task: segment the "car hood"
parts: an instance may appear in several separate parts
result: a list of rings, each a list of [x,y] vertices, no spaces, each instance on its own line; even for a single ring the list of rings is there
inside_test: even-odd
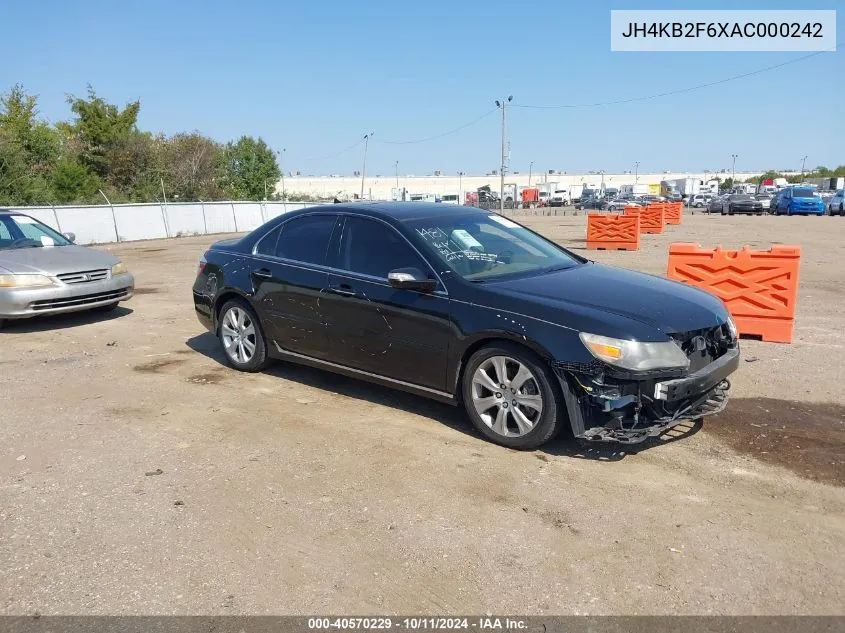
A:
[[[636,340],[665,340],[665,335],[717,326],[727,321],[729,315],[722,301],[717,297],[697,288],[661,277],[595,263],[588,263],[572,268],[531,277],[484,284],[484,288],[495,307],[546,320],[570,328],[609,336],[632,338]]]
[[[39,273],[51,276],[68,273],[109,268],[120,261],[117,257],[109,253],[81,246],[64,246],[39,247],[10,249],[0,249],[0,268],[11,273]]]

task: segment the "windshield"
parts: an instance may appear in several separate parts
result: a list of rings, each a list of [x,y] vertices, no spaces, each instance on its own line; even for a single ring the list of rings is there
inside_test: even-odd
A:
[[[49,227],[28,216],[0,214],[0,249],[9,249],[39,247],[64,246],[72,244],[67,239]]]
[[[735,201],[750,200],[752,199],[750,195],[744,194],[736,194],[738,195],[733,195],[731,196],[731,200]]]
[[[417,239],[430,254],[465,279],[478,282],[516,275],[530,275],[573,267],[585,261],[502,216],[473,213],[468,215],[429,218],[408,223],[410,228]]]
[[[793,197],[798,198],[811,198],[816,196],[816,191],[812,189],[808,188],[800,188],[798,189],[793,189]]]

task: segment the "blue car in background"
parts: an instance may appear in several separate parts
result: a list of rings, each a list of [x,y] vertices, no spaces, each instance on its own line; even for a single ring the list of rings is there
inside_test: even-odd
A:
[[[816,215],[825,215],[825,207],[824,202],[815,189],[807,186],[791,186],[780,190],[776,196],[771,202],[770,207],[770,213],[777,215],[785,214],[788,215],[798,214],[805,215],[811,214]]]

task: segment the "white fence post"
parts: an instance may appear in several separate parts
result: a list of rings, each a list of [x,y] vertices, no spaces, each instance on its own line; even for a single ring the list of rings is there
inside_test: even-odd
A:
[[[231,204],[233,215],[234,224],[235,232],[239,232],[238,227],[237,220],[237,216],[234,202],[231,202]]]

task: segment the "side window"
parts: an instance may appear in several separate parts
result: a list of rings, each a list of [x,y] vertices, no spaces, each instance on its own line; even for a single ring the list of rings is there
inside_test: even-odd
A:
[[[377,221],[356,217],[347,217],[341,246],[340,267],[349,271],[385,279],[390,271],[399,268],[416,267],[424,273],[430,273],[430,268],[397,231]]]
[[[259,255],[263,255],[274,256],[276,253],[276,249],[278,238],[282,227],[276,227],[259,240],[256,246],[255,253]]]
[[[325,264],[327,251],[333,230],[337,219],[337,215],[314,215],[291,220],[283,225],[276,246],[276,256],[293,260],[321,265]]]

